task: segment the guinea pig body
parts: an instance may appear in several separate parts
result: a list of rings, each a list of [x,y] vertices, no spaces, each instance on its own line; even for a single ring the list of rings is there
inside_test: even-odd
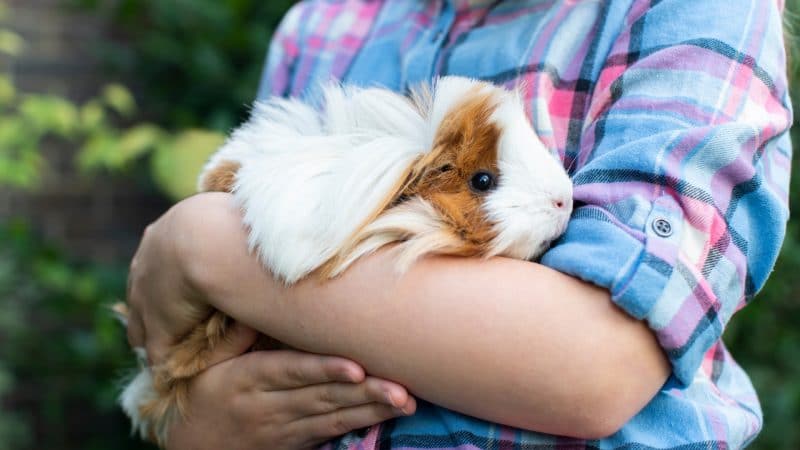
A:
[[[275,99],[256,105],[250,120],[237,130],[210,160],[199,177],[199,191],[231,191],[242,210],[249,233],[249,244],[268,270],[289,285],[313,273],[326,279],[340,274],[358,258],[394,242],[400,273],[426,253],[487,257],[499,255],[522,259],[536,258],[564,231],[572,209],[572,186],[565,170],[536,136],[526,116],[519,94],[484,82],[457,77],[443,77],[430,89],[421,89],[406,97],[384,89],[332,86],[325,87],[322,109],[293,99]],[[205,358],[224,334],[228,319],[220,312],[214,312],[187,341],[177,344],[163,366],[142,370],[123,394],[123,407],[143,435],[165,443],[168,421],[179,413],[187,381],[206,367]]]
[[[322,267],[324,275],[336,275],[359,257],[391,242],[400,242],[401,266],[406,267],[425,252],[478,256],[502,255],[525,259],[536,257],[562,232],[571,211],[571,182],[558,161],[544,148],[529,124],[517,94],[484,82],[445,76],[431,90],[404,96],[382,89],[344,88],[333,84],[324,90],[324,109],[320,111],[296,100],[277,99],[256,106],[251,121],[238,130],[211,160],[200,177],[200,190],[232,191],[244,212],[244,221],[250,230],[250,244],[273,274],[290,284]],[[229,185],[218,185],[220,179],[230,181]]]

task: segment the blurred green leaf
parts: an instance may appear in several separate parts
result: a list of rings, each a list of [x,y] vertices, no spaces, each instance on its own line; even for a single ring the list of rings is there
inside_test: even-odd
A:
[[[4,115],[0,117],[0,155],[10,155],[11,149],[35,142],[38,138],[33,132],[24,118],[14,115]]]
[[[5,184],[22,189],[31,189],[37,186],[41,179],[41,173],[44,166],[45,168],[45,161],[39,153],[33,148],[22,148],[10,154],[10,152],[0,152],[0,185]]]
[[[14,100],[16,94],[16,90],[11,80],[10,76],[0,73],[0,107],[8,105]]]
[[[61,136],[68,137],[72,135],[77,129],[79,125],[79,115],[77,109],[74,104],[67,100],[59,97],[47,95],[37,95],[29,94],[24,97],[19,107],[20,114],[28,120],[37,130],[51,132]]]
[[[104,125],[104,121],[106,115],[101,103],[95,99],[89,101],[81,107],[80,116],[82,127],[86,130],[92,131]]]
[[[58,290],[66,290],[70,288],[72,282],[73,274],[72,270],[68,266],[57,260],[44,259],[36,262],[33,266],[34,273],[40,283],[46,288]]]
[[[91,135],[76,155],[76,164],[80,171],[87,173],[92,170],[105,169],[116,169],[116,159],[114,156],[118,147],[118,137],[113,130],[104,130]]]
[[[75,277],[72,280],[72,290],[77,300],[83,303],[91,303],[92,301],[100,296],[98,282],[90,274],[86,273]]]
[[[136,110],[136,104],[132,95],[128,89],[121,85],[114,83],[106,86],[103,91],[102,96],[104,102],[119,114],[124,117],[130,117]]]
[[[164,138],[165,134],[161,129],[154,125],[150,124],[141,124],[127,130],[120,136],[118,149],[122,163],[127,162],[140,156],[152,149]]]
[[[169,135],[155,125],[149,124],[140,124],[120,132],[116,130],[99,128],[92,133],[76,156],[76,165],[84,172],[100,169],[116,171],[123,169],[135,160],[158,147]]]
[[[151,171],[154,179],[158,186],[173,199],[178,200],[186,197],[196,192],[197,176],[210,155],[218,149],[224,142],[225,136],[218,133],[201,130],[189,130],[179,134],[172,140],[164,144],[157,149],[151,160]]]
[[[8,55],[15,56],[19,54],[22,50],[24,45],[24,41],[21,36],[9,30],[0,28],[0,52],[5,53]]]

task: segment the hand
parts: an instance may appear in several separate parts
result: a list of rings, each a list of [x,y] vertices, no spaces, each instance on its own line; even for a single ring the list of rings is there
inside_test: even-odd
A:
[[[203,250],[211,240],[223,248],[232,248],[242,244],[242,249],[228,257],[233,260],[248,257],[246,245],[238,241],[228,242],[234,232],[243,233],[240,212],[232,203],[230,194],[209,193],[194,196],[180,202],[147,228],[130,266],[127,297],[128,313],[128,339],[131,347],[145,347],[151,365],[163,362],[168,349],[182,336],[186,335],[193,327],[209,314],[212,309],[208,286],[197,281],[197,273],[213,273],[225,264],[214,255],[210,259]],[[256,332],[237,323],[228,333],[222,348],[215,352],[212,364],[241,354],[252,345],[256,337]],[[237,284],[240,280],[238,274],[226,271],[221,284]]]
[[[291,450],[312,448],[326,441],[353,430],[373,425],[397,416],[412,414],[416,407],[415,401],[401,385],[371,377],[365,377],[363,369],[351,361],[336,357],[328,357],[293,351],[251,352],[211,367],[194,379],[190,388],[186,419],[175,423],[170,431],[167,446],[168,450],[203,449],[258,450],[266,449]]]
[[[131,262],[128,281],[127,300],[129,313],[127,330],[129,343],[134,347],[145,347],[151,364],[162,362],[166,352],[177,338],[184,335],[210,312],[210,307],[205,300],[204,293],[191,283],[186,262],[190,257],[191,242],[198,237],[192,235],[194,229],[189,222],[197,215],[202,204],[193,197],[176,205],[146,229],[136,253]],[[233,355],[241,354],[243,349]]]
[[[176,423],[170,432],[169,449],[256,448],[305,448],[358,428],[372,425],[401,414],[414,412],[416,404],[403,387],[395,383],[365,376],[362,368],[350,360],[291,351],[259,352],[239,356],[254,343],[256,331],[237,323],[211,357],[213,365],[195,378],[189,394],[187,420]],[[206,315],[214,298],[231,298],[225,286],[241,282],[242,272],[231,268],[249,255],[241,236],[232,242],[226,241],[242,230],[240,212],[231,204],[229,195],[214,193],[194,196],[177,204],[147,229],[131,265],[128,290],[129,321],[128,335],[131,346],[146,347],[151,364],[161,362],[170,345]],[[215,243],[214,248],[235,250],[209,255],[204,250],[209,242]],[[218,284],[197,282],[209,279],[208,273],[214,274]],[[391,393],[392,403],[385,399],[386,392]],[[252,314],[268,314],[263,309]]]

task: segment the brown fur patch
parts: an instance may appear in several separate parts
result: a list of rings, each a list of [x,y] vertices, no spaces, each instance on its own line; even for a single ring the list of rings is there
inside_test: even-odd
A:
[[[153,388],[158,395],[155,399],[143,405],[139,410],[142,417],[162,426],[179,417],[184,417],[187,407],[190,379],[205,369],[216,346],[223,340],[230,321],[228,317],[217,310],[201,323],[196,326],[190,333],[171,348],[166,361],[162,365],[152,368],[153,376]]]
[[[475,192],[469,188],[470,179],[476,172],[485,171],[498,176],[498,146],[501,130],[491,119],[497,105],[492,93],[481,93],[475,92],[455,107],[440,125],[435,138],[434,149],[419,165],[420,178],[402,194],[409,197],[417,195],[430,202],[439,212],[452,233],[459,237],[464,246],[455,254],[466,256],[478,256],[486,252],[494,235],[493,227],[482,208],[485,194]]]
[[[153,378],[153,387],[158,397],[141,406],[139,415],[157,426],[150,439],[162,446],[166,442],[160,442],[158,430],[178,418],[185,418],[188,404],[189,388],[191,379],[207,368],[214,350],[225,338],[233,319],[218,311],[214,311],[211,315],[192,329],[188,334],[172,347],[164,364],[152,368]],[[289,347],[265,335],[260,335],[251,350],[273,350]]]
[[[201,190],[205,192],[231,192],[233,188],[236,178],[236,174],[241,167],[241,163],[230,161],[221,161],[218,165],[204,175],[201,184]]]

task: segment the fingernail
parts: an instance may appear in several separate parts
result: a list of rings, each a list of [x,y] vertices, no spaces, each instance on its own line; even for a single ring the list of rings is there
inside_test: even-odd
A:
[[[356,383],[360,381],[359,374],[355,371],[348,367],[344,367],[338,371],[338,375],[341,377],[340,380],[346,382]]]
[[[360,381],[358,374],[357,374],[350,370],[345,370],[344,375],[345,381],[347,382],[356,383]]]
[[[342,372],[346,380],[346,381],[354,383],[360,383],[364,379],[363,373],[358,367],[354,367],[350,365],[344,367],[344,369]]]
[[[405,410],[402,408],[393,407],[393,411],[398,415],[406,416],[410,415],[410,412]]]
[[[397,401],[393,398],[391,390],[386,389],[383,393],[384,397],[388,404],[395,407],[396,409],[398,406]]]

